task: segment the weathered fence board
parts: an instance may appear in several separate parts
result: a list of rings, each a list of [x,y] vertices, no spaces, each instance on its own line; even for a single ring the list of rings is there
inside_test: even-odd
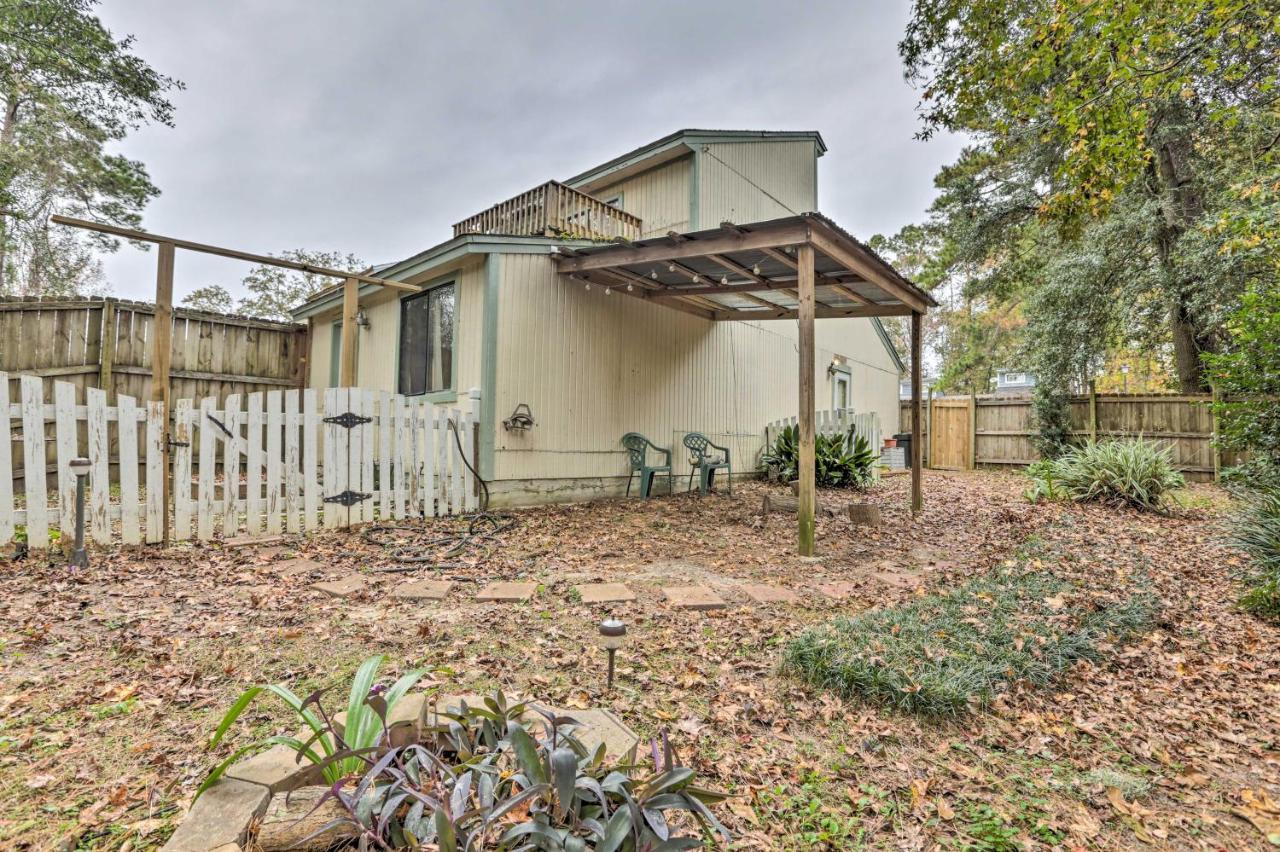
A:
[[[1193,479],[1210,479],[1223,460],[1215,458],[1213,443],[1215,425],[1208,395],[1100,394],[1069,398],[1068,407],[1070,434],[1075,439],[1145,439],[1162,441],[1170,447],[1176,466]],[[974,397],[934,397],[934,414],[930,417],[928,401],[922,402],[927,464],[932,467],[955,467],[952,444],[969,445],[970,463],[959,467],[981,466],[1002,467],[1027,466],[1040,458],[1033,441],[1036,435],[1031,398],[987,395]],[[958,436],[959,421],[946,420],[957,407],[969,410],[969,426]],[[910,429],[910,404],[903,401],[901,409],[902,430]]]
[[[216,397],[176,400],[173,404],[170,453],[172,541],[209,541],[242,533],[249,537],[311,531],[410,516],[455,514],[476,509],[478,497],[469,463],[476,450],[477,401],[473,396],[470,409],[445,409],[419,399],[355,388],[326,390],[322,422],[315,391],[277,390],[248,393],[244,412],[239,394],[229,394],[221,408]],[[87,529],[96,544],[160,542],[166,508],[163,504],[165,404],[156,401],[142,408],[131,395],[120,394],[113,406],[102,389],[87,387],[85,405],[76,405],[72,383],[54,383],[52,402],[46,403],[41,377],[20,377],[21,402],[9,403],[9,375],[0,371],[0,411],[6,432],[18,438],[30,459],[43,459],[48,442],[54,451],[56,486],[50,494],[43,476],[26,478],[19,503],[13,485],[22,472],[11,463],[12,440],[0,442],[0,546],[21,534],[35,551],[49,547],[51,527],[67,542],[74,533],[76,480],[69,463],[77,456],[88,456]],[[327,500],[350,489],[351,506]],[[145,421],[143,452],[139,457],[140,421]],[[145,480],[140,484],[139,467],[145,466]]]

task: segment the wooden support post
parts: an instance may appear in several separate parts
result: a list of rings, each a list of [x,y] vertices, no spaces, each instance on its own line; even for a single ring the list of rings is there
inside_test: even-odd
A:
[[[341,339],[341,353],[339,387],[351,387],[355,385],[356,377],[356,318],[358,311],[358,290],[359,282],[354,278],[349,278],[344,282]]]
[[[797,249],[798,290],[799,357],[798,424],[799,454],[798,477],[798,551],[801,556],[812,556],[814,552],[814,522],[816,503],[815,464],[815,344],[814,336],[815,300],[814,252],[812,246],[806,243]]]
[[[911,348],[912,422],[911,507],[913,514],[922,510],[922,491],[923,437],[921,403],[922,377],[922,312],[913,312],[911,316]]]
[[[101,325],[99,387],[106,395],[108,405],[116,405],[116,400],[114,388],[113,367],[115,353],[117,330],[117,299],[107,298],[103,302]]]
[[[170,455],[171,427],[170,372],[173,320],[172,300],[175,256],[175,247],[173,243],[159,243],[152,348],[152,401],[163,402],[165,415],[162,436],[163,495],[162,500],[162,545],[167,546],[170,540],[170,522],[169,509],[172,503],[172,490]]]
[[[1209,447],[1212,458],[1213,476],[1213,481],[1218,484],[1221,480],[1221,472],[1223,457],[1218,435],[1219,421],[1217,414],[1217,407],[1221,400],[1218,388],[1215,384],[1210,386],[1211,394],[1211,405],[1210,409],[1211,423],[1211,432],[1209,438]]]
[[[1089,423],[1088,425],[1089,437],[1091,441],[1096,441],[1098,429],[1098,420],[1097,401],[1096,382],[1090,379],[1088,386],[1089,391],[1088,398],[1088,411]]]

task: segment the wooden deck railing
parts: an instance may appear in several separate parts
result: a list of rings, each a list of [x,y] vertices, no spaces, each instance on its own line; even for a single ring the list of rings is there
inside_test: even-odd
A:
[[[454,235],[481,234],[560,236],[602,240],[609,240],[620,237],[631,240],[639,239],[642,221],[635,216],[555,181],[549,181],[454,225]]]

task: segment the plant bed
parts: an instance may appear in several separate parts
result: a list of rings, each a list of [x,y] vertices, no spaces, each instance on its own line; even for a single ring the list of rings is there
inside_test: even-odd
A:
[[[804,632],[788,645],[782,668],[820,688],[901,710],[926,714],[955,714],[985,706],[1016,681],[1045,685],[1079,660],[1099,660],[1103,641],[1128,637],[1150,626],[1157,607],[1153,596],[1141,592],[1118,603],[1094,600],[1064,580],[1043,572],[1017,574],[1000,572],[944,593],[927,596],[899,606],[835,620]]]
[[[415,849],[547,849],[698,848],[712,842],[715,831],[729,837],[707,806],[724,796],[692,785],[693,770],[675,765],[669,745],[652,749],[652,765],[637,762],[637,738],[608,710],[565,711],[508,701],[501,691],[487,697],[439,698],[409,691],[422,672],[410,672],[387,689],[374,683],[381,657],[373,657],[359,667],[345,712],[329,715],[320,690],[301,700],[282,685],[251,688],[234,704],[214,733],[214,746],[258,695],[265,691],[282,698],[306,724],[298,737],[277,736],[239,748],[211,772],[186,819],[165,848],[169,850],[218,850],[243,844],[268,852],[346,848]]]

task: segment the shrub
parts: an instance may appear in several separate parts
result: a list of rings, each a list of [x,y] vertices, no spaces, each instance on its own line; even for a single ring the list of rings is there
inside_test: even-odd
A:
[[[1114,506],[1129,506],[1150,511],[1162,511],[1164,499],[1171,490],[1184,487],[1184,477],[1174,469],[1171,450],[1168,446],[1145,440],[1123,441],[1091,441],[1070,450],[1052,462],[1051,472],[1047,474],[1070,499],[1079,502],[1095,501]]]
[[[1280,621],[1280,489],[1260,489],[1242,494],[1240,512],[1232,524],[1231,539],[1233,544],[1248,555],[1251,563],[1245,578],[1251,587],[1240,601],[1245,609],[1261,617]]]
[[[389,688],[375,687],[376,673],[386,658],[380,654],[365,660],[358,669],[350,687],[344,722],[340,734],[319,701],[325,690],[317,690],[303,700],[282,684],[252,686],[236,700],[215,729],[208,746],[211,750],[218,745],[234,723],[263,691],[277,696],[296,714],[297,718],[312,734],[306,742],[291,736],[274,736],[240,747],[213,770],[197,791],[198,796],[219,779],[231,765],[247,753],[259,751],[273,745],[284,745],[298,753],[300,759],[321,767],[324,778],[332,785],[362,766],[362,755],[374,748],[381,740],[385,728],[380,721],[423,675],[425,670],[414,670],[404,675]]]
[[[1120,603],[1098,604],[1075,592],[1071,584],[1048,573],[997,573],[943,593],[923,597],[899,606],[838,619],[806,631],[788,644],[782,667],[819,688],[901,710],[925,714],[958,714],[972,707],[984,707],[1012,682],[1023,681],[1045,685],[1079,660],[1098,660],[1099,642],[1108,637],[1123,639],[1145,629],[1153,620],[1157,601],[1147,592],[1138,593]]]
[[[419,742],[392,746],[387,724],[389,692],[372,685],[379,658],[375,656],[360,668],[351,692],[362,689],[356,717],[349,703],[345,726],[338,726],[323,707],[323,692],[314,693],[299,708],[320,722],[313,739],[334,745],[324,764],[328,788],[314,807],[333,799],[342,815],[321,830],[349,824],[361,848],[419,849],[428,846],[447,852],[477,848],[558,850],[683,849],[701,848],[711,828],[731,838],[706,805],[725,799],[725,795],[693,785],[693,770],[675,765],[669,744],[653,748],[654,771],[639,779],[631,774],[639,766],[607,764],[604,744],[589,752],[574,734],[575,720],[520,703],[510,704],[500,691],[485,699],[483,705],[449,708],[426,721]],[[371,737],[348,734],[352,719],[360,717],[378,733]],[[697,834],[684,836],[674,825],[683,811]],[[242,697],[227,715],[233,720],[248,702]],[[212,772],[206,787],[224,773],[226,762]],[[215,736],[216,742],[229,724],[226,718]],[[528,721],[536,715],[540,728]]]
[[[820,433],[815,436],[815,477],[817,485],[827,487],[866,488],[873,480],[873,473],[878,457],[866,438],[850,428],[846,433]],[[776,468],[783,479],[789,481],[798,478],[799,456],[798,427],[793,425],[783,428],[762,457],[761,462],[764,466]]]

